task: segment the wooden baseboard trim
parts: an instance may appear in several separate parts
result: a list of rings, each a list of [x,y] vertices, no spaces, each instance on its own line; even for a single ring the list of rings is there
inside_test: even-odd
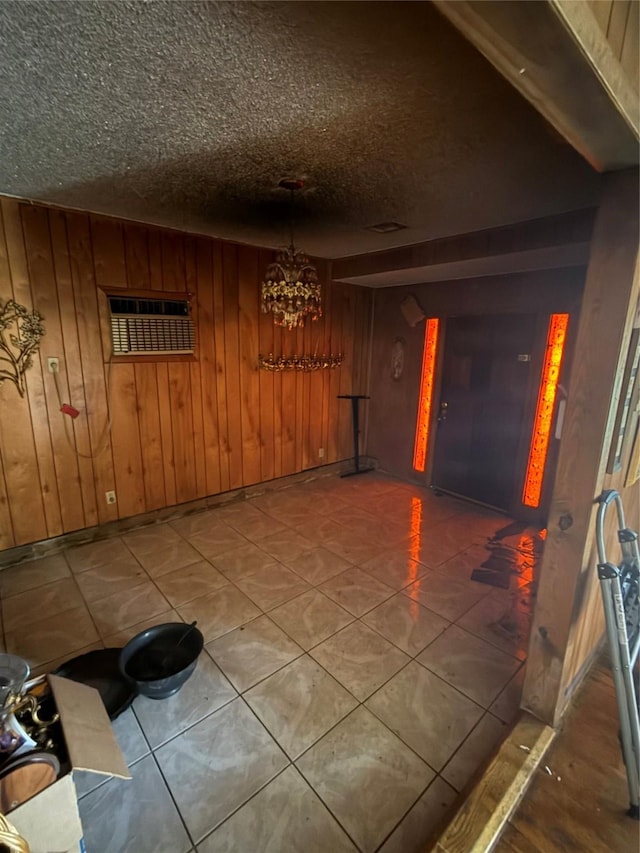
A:
[[[460,807],[431,850],[435,853],[488,853],[494,846],[508,820],[515,810],[533,777],[555,735],[555,730],[524,712],[494,758]]]
[[[242,487],[232,491],[220,493],[185,503],[166,507],[146,513],[113,521],[94,527],[66,533],[54,538],[17,546],[0,552],[0,570],[13,565],[57,553],[72,545],[84,544],[129,532],[150,525],[176,519],[192,513],[201,511],[232,502],[240,501],[261,495],[267,492],[285,489],[315,479],[331,476],[337,476],[351,464],[351,460],[347,459],[295,473],[273,480]],[[365,455],[360,457],[362,467],[377,467],[377,461],[373,458]]]

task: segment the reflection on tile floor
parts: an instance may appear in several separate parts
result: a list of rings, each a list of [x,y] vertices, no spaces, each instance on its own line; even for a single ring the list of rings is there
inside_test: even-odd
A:
[[[113,726],[133,776],[133,782],[109,781],[92,773],[77,776],[88,853],[169,853],[358,851],[388,853],[422,851],[480,765],[502,739],[519,706],[534,592],[534,570],[543,544],[535,532],[491,512],[376,474],[345,480],[328,476],[86,545],[0,572],[5,648],[28,659],[35,672],[51,670],[63,660],[93,648],[121,644],[156,622],[197,619],[206,644],[193,677],[175,697],[159,702],[140,697]]]

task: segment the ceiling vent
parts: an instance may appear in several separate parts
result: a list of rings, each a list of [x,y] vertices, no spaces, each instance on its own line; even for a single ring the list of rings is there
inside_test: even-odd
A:
[[[366,227],[366,230],[383,234],[390,233],[405,229],[409,226],[393,221],[389,221]]]

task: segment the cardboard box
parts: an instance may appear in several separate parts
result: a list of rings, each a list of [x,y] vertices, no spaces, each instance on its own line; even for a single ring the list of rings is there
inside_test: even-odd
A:
[[[58,676],[48,675],[47,679],[58,711],[71,766],[70,770],[37,795],[7,814],[7,818],[30,845],[31,853],[77,853],[82,847],[83,832],[78,810],[76,789],[73,778],[73,770],[87,770],[111,777],[130,779],[130,774],[116,739],[108,716],[98,691],[91,687]]]

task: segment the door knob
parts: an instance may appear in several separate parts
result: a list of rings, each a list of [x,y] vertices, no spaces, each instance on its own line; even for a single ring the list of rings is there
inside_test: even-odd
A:
[[[439,415],[437,419],[438,422],[443,422],[447,420],[448,402],[440,402],[440,410]]]

